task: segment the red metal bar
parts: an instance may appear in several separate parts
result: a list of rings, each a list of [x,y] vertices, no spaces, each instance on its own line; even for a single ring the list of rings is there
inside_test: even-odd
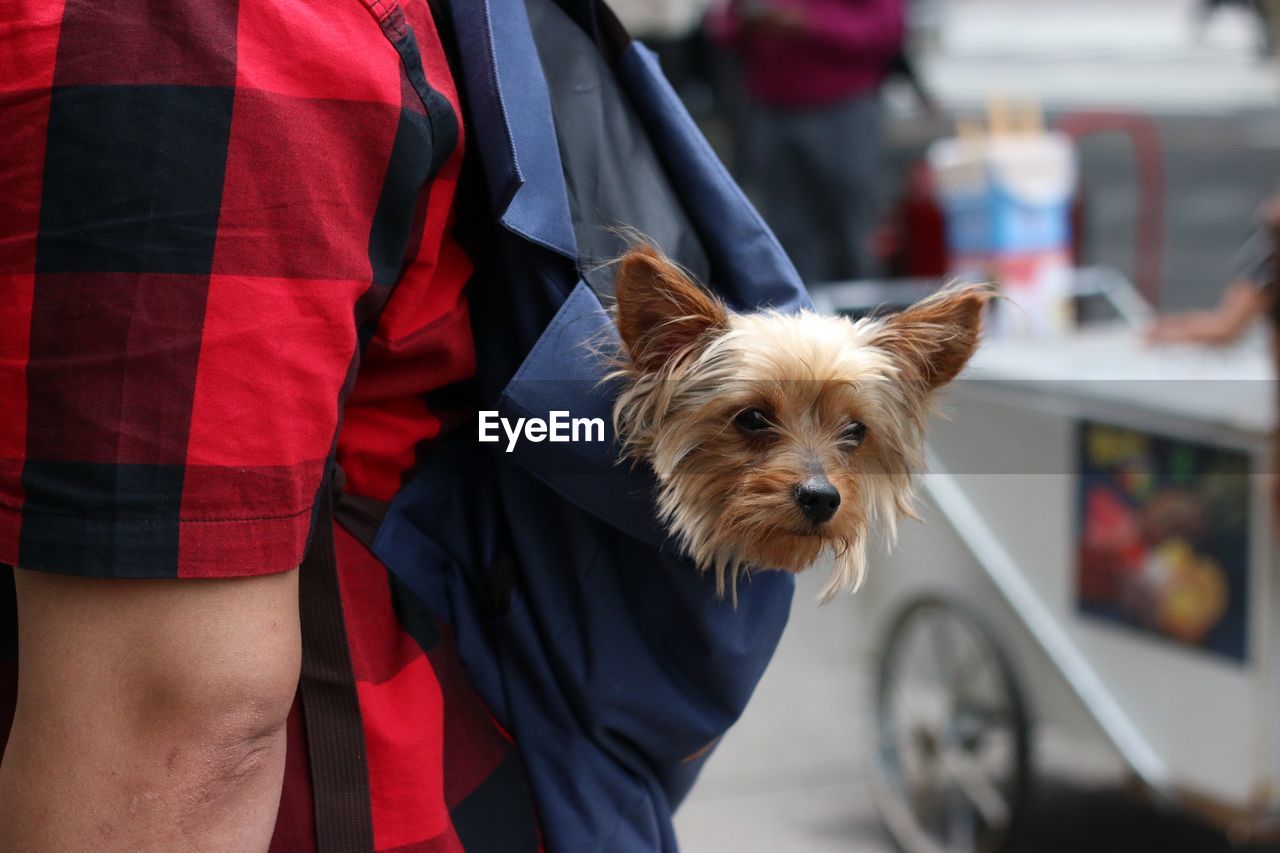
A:
[[[1103,133],[1120,133],[1130,141],[1134,156],[1138,186],[1138,215],[1135,229],[1134,280],[1136,288],[1153,307],[1159,307],[1162,281],[1164,226],[1164,161],[1158,126],[1150,117],[1135,114],[1081,111],[1064,114],[1055,121],[1056,129],[1075,140]]]

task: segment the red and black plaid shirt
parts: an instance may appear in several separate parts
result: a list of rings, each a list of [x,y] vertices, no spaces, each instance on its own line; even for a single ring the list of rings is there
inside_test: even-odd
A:
[[[449,234],[463,141],[457,95],[425,0],[243,0],[237,2],[19,0],[0,32],[0,430],[0,562],[37,570],[117,578],[235,577],[285,571],[300,564],[325,461],[335,451],[354,493],[389,500],[425,443],[437,438],[447,418],[429,395],[471,376],[473,359],[463,287],[471,266]],[[385,570],[362,545],[338,532],[339,571],[368,750],[378,850],[511,850],[537,847],[531,803],[516,753],[471,689],[444,630],[404,632],[397,623]],[[291,851],[312,845],[305,758],[295,714],[276,847]],[[12,694],[12,664],[0,671],[0,698]],[[0,636],[11,630],[12,613],[0,613]]]

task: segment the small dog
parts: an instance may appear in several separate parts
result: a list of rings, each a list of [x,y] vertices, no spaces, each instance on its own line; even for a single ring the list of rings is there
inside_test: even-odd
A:
[[[699,568],[715,572],[718,591],[733,590],[739,574],[756,566],[799,572],[829,554],[835,572],[822,593],[822,601],[861,584],[870,530],[880,523],[892,544],[899,515],[911,516],[911,479],[922,467],[924,433],[933,392],[956,377],[978,346],[984,309],[994,293],[988,285],[948,289],[886,319],[851,320],[812,313],[733,313],[657,250],[643,245],[629,250],[617,263],[614,317],[625,349],[615,375],[624,383],[612,417],[626,457],[646,460],[657,474],[659,517]]]

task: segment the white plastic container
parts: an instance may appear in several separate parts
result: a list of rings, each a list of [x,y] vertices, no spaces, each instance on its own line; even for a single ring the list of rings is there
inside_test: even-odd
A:
[[[1077,182],[1077,160],[1070,139],[1058,133],[1042,133],[942,139],[929,148],[928,157],[946,219],[950,269],[957,274],[995,277],[1009,301],[999,307],[995,334],[1026,336],[1052,336],[1069,331],[1073,323],[1069,291],[1072,263],[1071,208]]]

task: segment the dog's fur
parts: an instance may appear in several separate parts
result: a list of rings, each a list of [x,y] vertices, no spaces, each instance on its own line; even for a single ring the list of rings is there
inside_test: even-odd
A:
[[[733,313],[654,248],[641,245],[627,252],[617,263],[615,318],[625,350],[618,374],[624,386],[614,409],[614,426],[628,457],[650,463],[660,484],[658,503],[661,519],[700,568],[714,572],[719,592],[734,592],[737,575],[756,566],[799,572],[827,553],[834,561],[834,572],[821,597],[856,588],[864,576],[869,532],[879,524],[892,543],[899,514],[911,516],[911,478],[922,466],[923,438],[933,392],[959,374],[978,344],[983,311],[993,292],[987,287],[950,288],[890,318],[854,321],[811,313]],[[799,508],[800,488],[806,481],[835,486],[840,503],[828,521],[815,524]]]

